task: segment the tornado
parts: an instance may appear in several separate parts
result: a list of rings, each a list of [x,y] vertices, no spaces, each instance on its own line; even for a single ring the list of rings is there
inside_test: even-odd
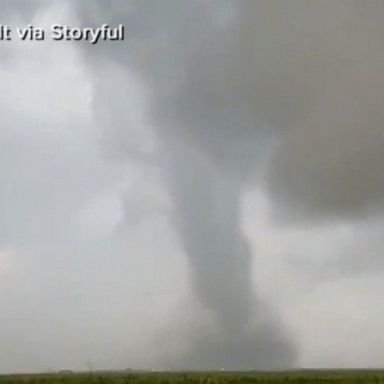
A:
[[[126,43],[118,46],[104,43],[93,48],[83,46],[87,56],[86,60],[96,78],[101,75],[100,68],[108,61],[119,68],[136,73],[148,90],[149,113],[155,129],[155,162],[161,169],[161,174],[172,204],[171,220],[187,258],[194,296],[211,318],[211,326],[187,334],[187,346],[183,353],[162,357],[163,364],[171,368],[222,369],[286,368],[293,366],[297,355],[297,346],[278,315],[274,314],[270,304],[254,291],[252,281],[252,252],[241,224],[243,192],[260,171],[256,165],[260,157],[265,156],[273,133],[271,122],[255,112],[255,72],[250,74],[245,53],[252,49],[252,42],[245,40],[243,22],[252,23],[245,8],[253,6],[250,2],[239,3],[228,1],[197,2],[168,0],[160,3],[153,1],[114,1],[107,7],[100,1],[76,4],[79,14],[87,25],[122,24],[126,26]],[[261,60],[260,71],[266,70],[266,63]],[[103,103],[102,96],[96,104],[102,109]],[[256,72],[256,79],[262,80],[263,75]],[[98,88],[99,97],[106,92]],[[268,104],[264,100],[259,110]]]

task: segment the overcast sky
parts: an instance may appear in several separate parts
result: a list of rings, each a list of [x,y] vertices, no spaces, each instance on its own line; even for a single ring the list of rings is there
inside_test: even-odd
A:
[[[111,368],[209,368],[382,367],[384,359],[384,252],[384,125],[384,47],[384,4],[379,0],[358,1],[352,0],[144,0],[82,1],[6,0],[1,3],[1,23],[16,27],[30,24],[49,29],[53,23],[97,27],[104,23],[126,25],[124,42],[42,42],[0,41],[0,372]]]

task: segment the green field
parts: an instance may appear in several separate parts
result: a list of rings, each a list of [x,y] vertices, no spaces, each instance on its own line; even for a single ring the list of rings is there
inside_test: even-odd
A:
[[[225,384],[248,383],[263,383],[267,384],[280,383],[336,383],[340,384],[357,383],[384,383],[384,371],[374,370],[355,370],[327,371],[304,370],[300,371],[276,372],[208,372],[158,373],[78,373],[26,375],[6,375],[0,376],[0,384],[15,384],[19,383],[30,384],[128,384],[168,384],[187,383],[191,384],[198,383],[210,384],[221,383]]]

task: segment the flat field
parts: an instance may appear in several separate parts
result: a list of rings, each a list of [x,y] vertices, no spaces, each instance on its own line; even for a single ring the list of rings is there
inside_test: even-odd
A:
[[[251,384],[296,383],[334,383],[338,384],[369,383],[384,383],[384,370],[333,370],[329,371],[323,370],[303,370],[299,371],[273,372],[170,372],[163,373],[161,372],[151,373],[147,372],[133,373],[119,373],[115,372],[101,373],[73,373],[22,375],[6,375],[0,376],[0,384],[104,384],[174,384],[183,383],[196,384],[200,383],[205,384],[236,384],[247,383]]]

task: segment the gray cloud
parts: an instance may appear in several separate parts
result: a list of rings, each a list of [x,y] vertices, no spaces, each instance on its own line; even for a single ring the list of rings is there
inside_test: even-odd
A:
[[[278,221],[331,220],[375,214],[382,204],[381,145],[384,137],[381,131],[381,33],[380,4],[373,2],[363,6],[353,2],[309,1],[296,0],[289,3],[282,1],[244,1],[240,3],[168,2],[162,4],[131,2],[126,6],[117,1],[108,11],[103,5],[93,4],[90,20],[96,24],[102,17],[113,23],[123,22],[128,25],[127,48],[104,46],[97,51],[123,67],[136,70],[149,87],[150,110],[165,163],[165,178],[174,204],[176,225],[189,258],[196,296],[225,324],[232,324],[222,332],[237,334],[232,325],[240,329],[248,321],[252,291],[249,282],[249,261],[251,256],[239,223],[242,189],[250,182],[265,183],[274,203],[272,207]]]
[[[268,187],[277,204],[276,212],[287,214],[289,219],[353,216],[370,213],[382,206],[381,193],[383,179],[380,174],[382,136],[380,103],[382,91],[381,75],[381,4],[374,1],[362,5],[357,2],[341,1],[336,4],[329,2],[295,0],[288,5],[281,1],[246,1],[222,4],[197,2],[168,2],[159,6],[149,2],[140,5],[134,1],[126,5],[116,1],[108,13],[103,6],[91,6],[94,24],[103,20],[114,22],[124,21],[129,29],[126,49],[111,45],[103,47],[110,58],[137,70],[152,88],[152,116],[162,128],[161,135],[176,136],[198,147],[228,171],[234,168],[237,174],[253,171],[267,140],[276,140],[267,177]]]
[[[107,4],[100,1],[76,2],[77,17],[61,2],[47,8],[44,2],[7,2],[4,7],[9,22],[58,23],[91,25],[125,23],[127,38],[124,43],[101,43],[96,46],[72,44],[7,45],[7,59],[1,63],[2,100],[0,136],[0,272],[1,282],[0,351],[6,351],[0,370],[59,368],[62,364],[82,369],[87,365],[117,367],[150,365],[180,367],[274,368],[295,364],[299,344],[304,346],[298,363],[306,365],[358,365],[382,361],[382,352],[376,347],[383,310],[379,293],[383,287],[376,275],[382,268],[381,243],[383,136],[381,127],[383,6],[380,1],[283,0],[203,1],[114,1]],[[263,197],[258,201],[244,206],[249,196]],[[190,309],[175,313],[181,301]],[[187,290],[188,275],[193,293]],[[156,339],[159,353],[152,351]],[[355,349],[347,342],[355,339]],[[364,307],[364,319],[358,312]]]
[[[293,1],[285,8],[282,2],[246,2],[245,13],[250,18],[244,29],[245,40],[243,78],[254,78],[247,89],[257,117],[262,115],[270,125],[279,131],[276,145],[267,176],[269,190],[276,203],[275,207],[276,215],[293,220],[353,218],[380,213],[383,201],[381,192],[383,180],[381,173],[383,157],[380,149],[383,143],[382,115],[381,100],[383,91],[380,35],[382,30],[383,7],[377,2],[369,2],[363,5],[354,2],[342,1],[337,3],[314,1],[307,2]]]

